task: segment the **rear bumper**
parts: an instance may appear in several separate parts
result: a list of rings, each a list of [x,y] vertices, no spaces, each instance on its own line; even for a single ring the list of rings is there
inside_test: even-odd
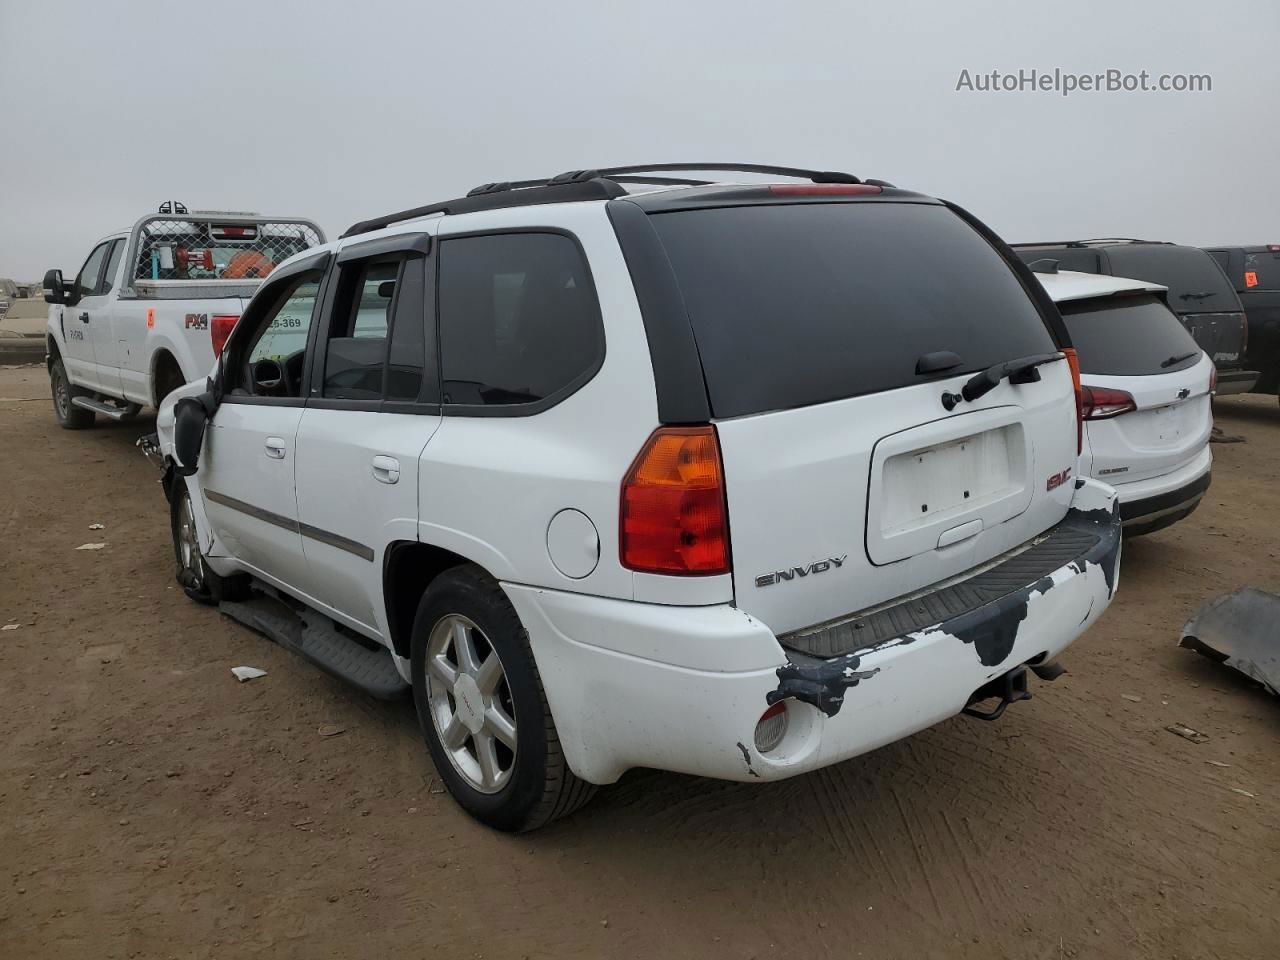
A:
[[[1251,392],[1260,377],[1260,371],[1234,370],[1218,370],[1217,375],[1216,395],[1223,396]]]
[[[782,779],[845,760],[911,734],[961,712],[977,689],[1024,663],[1052,659],[1100,616],[1113,596],[1119,566],[1120,528],[1115,491],[1095,481],[1081,480],[1065,525],[1089,531],[1080,551],[1029,582],[1012,580],[990,600],[837,656],[822,658],[786,649],[763,623],[732,606],[676,607],[584,596],[504,583],[504,588],[526,627],[566,756],[576,775],[595,783],[611,783],[630,767],[648,767],[739,781]],[[787,730],[779,745],[764,755],[755,748],[753,732],[762,712],[779,700],[786,702]],[[939,590],[918,599],[925,604],[944,592]]]
[[[1204,450],[1191,461],[1173,472],[1148,480],[1115,485],[1120,501],[1120,514],[1123,526],[1128,533],[1150,532],[1168,525],[1190,514],[1198,505],[1211,484],[1212,453],[1207,443]]]

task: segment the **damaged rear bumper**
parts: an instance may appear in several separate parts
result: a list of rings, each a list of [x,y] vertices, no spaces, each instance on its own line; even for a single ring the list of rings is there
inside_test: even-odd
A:
[[[1120,556],[1120,520],[1114,490],[1094,480],[1080,480],[1071,511],[1058,527],[976,574],[950,583],[864,616],[854,616],[779,638],[758,620],[732,606],[674,607],[585,596],[510,584],[503,585],[527,630],[566,757],[577,775],[593,783],[610,783],[630,767],[647,767],[740,781],[782,779],[845,760],[906,736],[960,713],[979,689],[1021,665],[1050,661],[1104,612],[1115,590]],[[780,742],[763,755],[755,746],[754,731],[763,711],[776,702],[786,702],[787,726]]]

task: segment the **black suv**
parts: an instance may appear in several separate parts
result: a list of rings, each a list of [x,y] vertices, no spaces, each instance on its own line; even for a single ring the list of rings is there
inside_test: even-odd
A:
[[[1016,254],[1028,264],[1043,260],[1055,260],[1060,269],[1138,279],[1169,287],[1168,303],[1198,344],[1211,358],[1217,369],[1217,394],[1249,393],[1260,376],[1256,368],[1246,367],[1245,354],[1249,332],[1240,298],[1216,260],[1202,249],[1165,242],[1111,238],[1081,241],[1013,244]]]
[[[1254,390],[1258,393],[1280,394],[1280,243],[1254,246],[1229,246],[1206,248],[1206,252],[1216,260],[1234,286],[1247,316],[1248,326],[1248,343],[1245,359],[1246,365],[1261,372]]]

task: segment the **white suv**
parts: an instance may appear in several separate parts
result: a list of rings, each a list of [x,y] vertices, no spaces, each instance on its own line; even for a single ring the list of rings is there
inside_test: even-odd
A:
[[[505,830],[530,829],[570,811],[633,766],[741,780],[777,780],[853,757],[964,711],[991,718],[1026,695],[1026,666],[1048,679],[1061,672],[1052,659],[1106,610],[1115,586],[1121,545],[1114,490],[1072,474],[1078,453],[1078,389],[1060,316],[1027,269],[982,223],[945,202],[843,174],[744,165],[730,168],[811,182],[712,184],[663,174],[708,166],[667,165],[577,172],[543,181],[485,185],[463,198],[382,217],[278,266],[246,309],[208,383],[181,389],[161,407],[159,449],[166,462],[180,580],[187,590],[379,697],[412,691],[433,761],[456,800],[480,820]]]

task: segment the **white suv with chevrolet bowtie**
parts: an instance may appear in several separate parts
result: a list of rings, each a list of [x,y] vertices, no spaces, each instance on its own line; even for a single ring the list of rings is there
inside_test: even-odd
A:
[[[532,829],[570,811],[633,766],[745,781],[781,779],[848,759],[962,712],[992,719],[1026,694],[1027,668],[1048,679],[1061,671],[1053,659],[1106,610],[1115,589],[1121,536],[1113,489],[1078,476],[1078,382],[1066,332],[1050,300],[1009,248],[967,212],[945,202],[846,174],[753,166],[672,164],[572,172],[548,180],[483,185],[464,197],[371,220],[277,267],[247,307],[208,383],[179,390],[162,407],[156,452],[164,459],[180,581],[186,590],[378,697],[412,692],[435,767],[465,810],[501,830]],[[733,171],[790,182],[712,183],[688,178],[691,171]]]

